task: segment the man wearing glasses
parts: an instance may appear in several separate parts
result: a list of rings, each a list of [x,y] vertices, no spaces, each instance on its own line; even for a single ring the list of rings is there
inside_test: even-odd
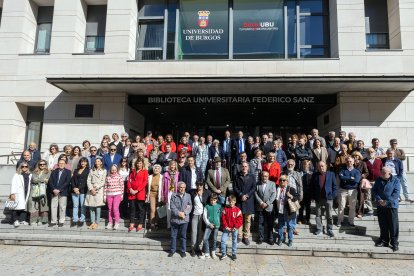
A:
[[[401,185],[402,191],[406,202],[413,203],[414,201],[410,199],[409,194],[407,182],[407,177],[406,172],[403,168],[403,163],[402,163],[401,163],[402,172],[400,177],[399,178]],[[396,159],[398,159],[402,161],[406,160],[406,155],[404,150],[398,147],[398,143],[397,139],[391,139],[390,142],[391,149],[394,151],[394,155]]]
[[[119,165],[119,163],[122,157],[121,155],[117,153],[117,148],[114,144],[110,146],[110,150],[109,154],[105,154],[103,157],[104,162],[104,166],[107,171],[110,171],[110,169],[112,166],[113,165]]]
[[[89,161],[89,166],[91,169],[95,163],[95,162],[97,155],[97,148],[95,146],[91,146],[90,149],[90,156],[88,157]]]
[[[294,170],[296,162],[292,158],[287,161],[286,169],[283,173],[288,176],[288,180],[289,186],[295,189],[299,197],[299,199],[300,203],[303,199],[303,190],[302,177],[300,173],[299,172]],[[299,231],[295,228],[294,227],[293,232],[295,235],[299,235]]]

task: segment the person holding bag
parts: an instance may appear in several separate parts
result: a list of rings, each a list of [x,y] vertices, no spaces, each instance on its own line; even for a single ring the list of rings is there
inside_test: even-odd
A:
[[[298,208],[297,202],[299,198],[299,196],[295,188],[289,186],[289,177],[286,175],[282,175],[280,178],[279,186],[277,190],[276,197],[277,206],[278,226],[278,238],[277,245],[280,246],[284,241],[283,234],[283,230],[284,226],[287,226],[288,236],[288,246],[292,248],[293,242],[293,230],[296,224],[296,216]]]
[[[21,225],[27,225],[28,223],[26,222],[28,206],[28,199],[30,195],[30,184],[32,176],[29,170],[29,165],[26,161],[22,161],[19,166],[15,174],[12,179],[10,196],[9,200],[15,202],[15,206],[12,212],[12,221],[14,221],[14,226],[18,227]]]
[[[31,183],[31,194],[28,199],[28,205],[30,213],[30,224],[35,224],[39,225],[48,223],[48,215],[49,209],[47,197],[46,192],[48,180],[49,180],[51,173],[48,168],[46,160],[41,159],[37,164],[36,168],[32,174]]]

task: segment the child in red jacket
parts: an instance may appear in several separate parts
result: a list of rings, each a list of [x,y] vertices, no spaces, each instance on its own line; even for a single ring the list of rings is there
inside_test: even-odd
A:
[[[228,197],[229,201],[229,205],[225,207],[222,213],[222,218],[221,216],[223,232],[221,240],[221,250],[222,254],[220,260],[224,260],[227,256],[226,243],[229,235],[232,233],[232,259],[235,260],[237,259],[236,255],[237,251],[237,245],[238,229],[242,226],[243,222],[243,217],[240,209],[235,206],[236,202],[236,198],[233,194]]]

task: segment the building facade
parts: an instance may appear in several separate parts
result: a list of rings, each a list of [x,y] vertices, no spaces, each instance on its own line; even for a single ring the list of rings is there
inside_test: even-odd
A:
[[[284,135],[317,127],[324,136],[330,130],[353,131],[369,144],[372,137],[378,137],[386,147],[390,138],[398,138],[401,146],[414,155],[414,66],[414,2],[409,0],[135,0],[0,0],[0,111],[1,125],[0,156],[21,150],[31,141],[38,141],[43,152],[53,142],[63,145],[80,144],[85,138],[98,145],[103,135],[117,132],[142,133],[147,130],[178,132],[184,129],[200,133],[211,132],[221,134],[224,129],[246,129],[251,135],[272,128]]]

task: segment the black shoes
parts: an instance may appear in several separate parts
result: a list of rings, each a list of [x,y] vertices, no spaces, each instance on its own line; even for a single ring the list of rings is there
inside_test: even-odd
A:
[[[327,233],[328,236],[332,238],[335,236],[332,230],[328,230]]]
[[[287,243],[288,247],[292,247],[293,243],[292,244],[292,240],[289,240],[288,245]]]
[[[392,246],[393,253],[394,252],[395,252],[399,250],[399,247],[397,246]]]
[[[181,252],[180,254],[181,258],[185,258],[186,257],[186,253],[185,252]]]
[[[247,246],[250,245],[250,242],[248,238],[243,238],[242,242]]]
[[[272,239],[270,242],[269,240],[269,245],[273,246],[275,243]]]
[[[172,256],[176,253],[174,252],[170,252],[168,255],[168,257],[174,257]]]
[[[59,222],[58,227],[63,227],[64,225],[64,223],[60,223]]]
[[[382,241],[377,241],[375,244],[376,247],[389,247],[389,244]]]
[[[195,257],[196,255],[196,253],[194,249],[192,249],[190,253],[191,258],[192,257]]]
[[[282,244],[282,240],[279,239],[276,244],[279,246],[283,245]]]
[[[237,256],[234,254],[235,255],[231,255],[233,256],[231,257],[233,261],[236,261],[237,260]]]
[[[261,245],[263,242],[264,241],[261,240],[257,241],[257,245]]]

